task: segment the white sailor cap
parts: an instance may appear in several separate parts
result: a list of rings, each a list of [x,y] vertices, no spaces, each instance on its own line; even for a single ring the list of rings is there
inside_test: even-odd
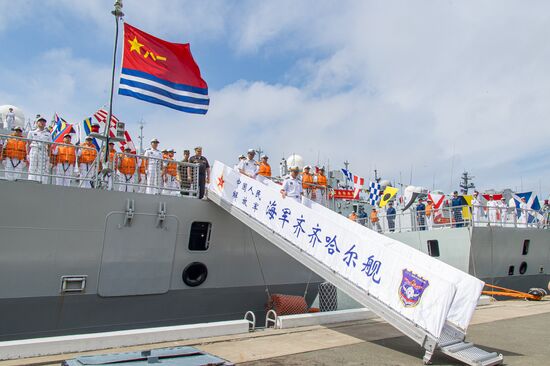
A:
[[[305,167],[304,165],[304,170],[306,169],[310,169],[312,168],[308,165],[306,165]]]
[[[153,143],[154,142],[159,143],[159,140],[157,138],[154,138],[149,142]]]
[[[247,153],[250,153],[255,154],[256,151],[253,149],[248,149]]]
[[[268,156],[264,154],[264,155],[261,156],[261,160],[262,159],[266,158],[267,160]]]
[[[247,158],[242,154],[241,153],[238,157],[238,159],[242,159]]]
[[[93,137],[91,136],[86,136],[85,140],[93,140]]]

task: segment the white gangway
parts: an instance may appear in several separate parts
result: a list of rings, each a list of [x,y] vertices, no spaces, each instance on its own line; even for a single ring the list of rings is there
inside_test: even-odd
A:
[[[308,200],[302,203],[288,197],[283,199],[280,193],[280,187],[268,180],[256,180],[243,175],[234,169],[216,161],[212,168],[208,194],[209,199],[292,257],[375,313],[425,349],[424,364],[430,363],[433,353],[437,350],[469,365],[489,366],[501,364],[504,357],[500,354],[487,352],[465,341],[465,334],[483,287],[483,282],[476,278],[391,238],[382,235]]]

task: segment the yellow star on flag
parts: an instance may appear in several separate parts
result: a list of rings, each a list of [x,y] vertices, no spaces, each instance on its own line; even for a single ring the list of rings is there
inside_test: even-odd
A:
[[[131,46],[130,52],[135,51],[139,54],[141,55],[141,53],[140,48],[144,46],[143,44],[139,43],[139,42],[136,37],[135,36],[133,40],[128,40]]]

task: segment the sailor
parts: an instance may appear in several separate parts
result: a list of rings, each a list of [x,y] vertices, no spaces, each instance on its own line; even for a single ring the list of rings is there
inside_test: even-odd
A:
[[[506,226],[508,213],[508,206],[506,202],[506,198],[503,196],[498,204],[500,211],[500,218],[501,224],[503,227]]]
[[[430,230],[431,230],[433,226],[434,210],[434,206],[432,200],[433,199],[428,198],[427,201],[425,212],[426,213],[426,217],[427,229]]]
[[[163,165],[161,177],[161,186],[164,188],[166,184],[166,168],[168,157],[169,157],[167,149],[164,149],[160,152],[162,153]],[[163,194],[167,194],[165,190],[164,189],[160,192]]]
[[[146,189],[147,179],[147,168],[148,160],[141,156],[137,159],[139,166],[138,181],[139,187],[135,187],[135,191],[142,193],[145,193]]]
[[[262,155],[261,158],[259,165],[258,175],[266,177],[271,177],[271,168],[268,162],[268,156],[266,155]]]
[[[315,196],[316,198],[317,203],[324,205],[326,204],[327,182],[327,178],[325,175],[325,168],[321,167],[316,175],[316,181],[317,187]]]
[[[372,207],[370,215],[370,219],[373,231],[374,230],[375,230],[380,233],[382,231],[379,220],[378,213],[375,207]]]
[[[146,193],[151,194],[157,194],[161,191],[159,189],[162,184],[162,169],[163,165],[162,158],[163,158],[162,153],[158,149],[159,140],[155,138],[151,140],[151,148],[147,149],[144,154],[145,158],[147,158],[147,186]]]
[[[416,207],[417,221],[420,232],[426,230],[425,217],[426,211],[425,213],[426,208],[424,204],[424,202],[422,198],[420,198],[418,203]]]
[[[462,214],[463,202],[463,201],[462,197],[458,196],[458,192],[454,190],[451,200],[452,213],[453,217],[452,218],[454,223],[454,227],[462,227],[464,226],[464,222]]]
[[[208,160],[202,154],[202,147],[198,146],[195,149],[195,155],[190,158],[188,162],[195,164],[199,164],[198,176],[199,188],[199,194],[198,198],[203,198],[205,191],[205,184],[210,183],[210,166]],[[190,166],[188,169],[188,182],[192,182],[194,176]]]
[[[87,136],[84,143],[83,143],[78,151],[78,157],[80,180],[80,186],[86,188],[93,188],[94,184],[94,179],[95,171],[94,167],[97,156],[97,151],[95,146],[92,141],[94,140],[91,136]]]
[[[348,219],[350,219],[352,221],[357,222],[358,220],[358,216],[356,212],[354,211],[353,211],[348,215]]]
[[[393,201],[389,201],[387,205],[389,206],[386,210],[386,214],[388,225],[389,231],[394,233],[395,229],[395,223],[396,211],[394,207],[393,206]]]
[[[314,189],[315,189],[313,184],[314,184],[313,176],[310,172],[311,168],[309,165],[306,165],[302,174],[302,186],[304,193],[304,195],[308,198],[312,198],[312,193]]]
[[[290,168],[290,174],[284,179],[282,188],[280,191],[283,198],[289,197],[299,203],[301,203],[301,198],[303,190],[301,182],[299,178],[299,166],[294,166]]]
[[[27,145],[26,141],[22,139],[22,128],[16,125],[13,130],[12,138],[8,138],[3,149],[3,154],[5,169],[5,179],[12,181],[19,179],[21,176],[27,155]]]
[[[10,107],[8,111],[8,113],[6,113],[4,124],[4,128],[8,130],[13,130],[15,125],[15,114],[12,107]]]
[[[165,183],[164,188],[165,186],[164,194],[169,195],[179,195],[179,184],[177,179],[178,171],[178,165],[174,158],[175,150],[173,149],[168,150],[167,158],[168,161],[165,167]]]
[[[259,170],[257,162],[254,159],[255,154],[255,150],[250,148],[247,152],[247,157],[246,159],[239,162],[238,169],[240,173],[248,176],[254,179],[255,179],[258,174],[258,170]]]
[[[479,197],[479,193],[478,191],[474,191],[474,192],[471,203],[472,203],[472,218],[474,226],[480,223],[484,215],[483,212],[482,203]]]
[[[54,145],[53,154],[56,158],[56,184],[62,186],[70,186],[72,182],[73,172],[76,161],[76,150],[75,146],[71,142],[71,135],[66,133],[63,137],[63,145]]]
[[[497,203],[494,199],[494,195],[490,193],[489,197],[489,201],[487,203],[488,213],[488,217],[489,225],[495,225],[497,222],[497,213],[498,209],[497,207]]]
[[[36,122],[37,128],[29,132],[27,137],[30,141],[27,146],[27,153],[29,161],[29,180],[34,180],[45,184],[48,182],[49,158],[50,145],[51,141],[51,133],[45,129],[46,121],[43,117],[38,117]]]
[[[190,151],[186,149],[183,153],[183,158],[178,166],[178,179],[180,184],[181,194],[184,195],[189,195],[190,184],[188,181],[187,168],[187,164],[185,164],[189,162],[190,155]]]
[[[115,145],[113,141],[109,141],[108,146],[109,155],[107,163],[105,161],[105,147],[102,151],[100,160],[102,171],[102,178],[103,184],[108,190],[112,190],[116,176],[115,172],[117,156],[116,157]]]
[[[135,156],[131,154],[131,149],[129,146],[125,146],[124,153],[120,155],[117,163],[118,171],[118,183],[119,191],[128,192],[134,192],[134,178],[138,164],[137,160]]]
[[[234,169],[237,170],[239,170],[239,166],[242,161],[247,159],[246,158],[245,155],[242,154],[238,156],[238,160],[236,164],[234,165]]]
[[[526,227],[528,226],[529,208],[526,202],[526,198],[525,197],[521,197],[521,201],[519,206],[520,212],[520,216],[518,220],[519,226],[522,227]]]

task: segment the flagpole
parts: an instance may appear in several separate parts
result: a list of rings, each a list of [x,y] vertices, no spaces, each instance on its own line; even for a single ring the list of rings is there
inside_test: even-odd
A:
[[[115,75],[117,52],[118,42],[119,24],[119,20],[124,14],[122,11],[123,5],[121,0],[116,0],[114,4],[114,8],[111,12],[115,17],[115,36],[112,67],[111,83],[109,105],[107,120],[106,119],[105,125],[103,145],[105,149],[105,162],[108,166],[109,156],[109,134],[112,115],[113,98],[114,92]],[[99,162],[96,167],[97,171],[96,180],[96,186],[99,182]],[[100,151],[104,149],[102,148]]]

